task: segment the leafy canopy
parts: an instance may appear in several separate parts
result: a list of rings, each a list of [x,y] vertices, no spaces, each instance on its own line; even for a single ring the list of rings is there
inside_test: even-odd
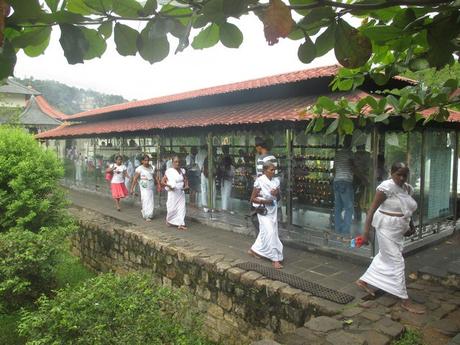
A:
[[[59,26],[61,33],[59,41],[69,63],[74,64],[102,56],[106,49],[106,40],[113,36],[118,53],[125,56],[138,54],[149,63],[159,62],[169,56],[172,45],[177,54],[190,46],[194,49],[210,48],[220,42],[226,47],[238,48],[245,37],[237,25],[239,18],[245,15],[256,15],[262,22],[267,44],[276,44],[281,37],[299,41],[298,57],[303,63],[308,63],[332,50],[343,68],[332,84],[333,90],[346,91],[360,87],[368,77],[383,87],[392,78],[409,70],[414,71],[433,67],[439,69],[458,61],[460,41],[460,0],[377,0],[373,1],[361,0],[271,0],[267,3],[257,0],[179,0],[175,1],[99,0],[45,0],[44,4],[38,0],[0,0],[0,79],[13,73],[17,51],[21,49],[29,56],[41,55],[48,45],[52,28]],[[405,128],[411,129],[423,116],[420,111],[434,106],[438,110],[429,120],[444,120],[448,113],[447,107],[460,102],[458,96],[451,97],[452,91],[457,88],[458,81],[456,77],[441,88],[433,90],[421,86],[423,98],[418,87],[408,88],[400,94],[390,94],[378,102],[366,99],[354,104],[344,100],[334,102],[324,100],[314,109],[318,119],[325,112],[334,112],[340,116],[331,129],[344,133],[353,131],[355,121],[350,123],[349,112],[360,114],[362,109],[371,107],[373,116],[361,118],[360,125],[394,115],[390,112],[405,114]],[[139,31],[128,24],[134,21],[144,23]],[[317,130],[322,130],[321,122],[311,121]],[[404,99],[395,107],[399,97]],[[418,94],[409,99],[410,94]]]

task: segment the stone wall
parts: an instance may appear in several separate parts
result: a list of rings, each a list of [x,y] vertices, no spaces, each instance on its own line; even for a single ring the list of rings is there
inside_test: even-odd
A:
[[[223,255],[213,254],[209,249],[200,247],[166,234],[129,225],[123,225],[94,212],[90,211],[73,209],[73,213],[78,220],[80,228],[72,240],[73,252],[88,266],[94,270],[102,272],[112,271],[121,274],[132,271],[142,271],[152,275],[153,279],[160,284],[174,288],[185,287],[195,296],[197,306],[205,315],[205,330],[210,339],[220,344],[246,344],[258,339],[273,338],[275,334],[290,333],[309,320],[312,316],[327,315],[331,316],[340,313],[340,306],[312,296],[281,282],[267,279],[256,272],[247,271],[234,267],[243,260],[229,260]]]

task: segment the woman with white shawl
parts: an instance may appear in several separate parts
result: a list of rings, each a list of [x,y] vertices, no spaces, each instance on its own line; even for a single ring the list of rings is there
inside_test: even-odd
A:
[[[365,273],[356,283],[359,287],[374,296],[374,291],[370,289],[369,284],[402,299],[401,307],[410,312],[420,314],[425,312],[422,306],[412,303],[409,299],[406,288],[405,279],[405,265],[402,253],[404,245],[404,236],[415,232],[415,228],[411,218],[418,205],[411,195],[414,188],[406,183],[410,171],[404,163],[394,163],[391,168],[391,178],[382,182],[377,188],[376,194],[366,219],[363,237],[363,243],[368,244],[371,226],[375,228],[379,246],[379,252],[374,258],[371,264]]]
[[[142,208],[141,212],[144,219],[149,222],[153,218],[154,208],[154,196],[155,174],[155,169],[150,163],[150,159],[149,155],[144,155],[142,158],[142,164],[138,166],[135,170],[134,177],[130,187],[130,194],[133,194],[137,182],[139,182],[139,186],[141,198]]]
[[[187,230],[185,223],[186,205],[185,194],[185,190],[189,188],[187,179],[185,175],[185,170],[180,167],[180,160],[178,156],[174,156],[172,159],[172,167],[167,169],[161,183],[166,187],[168,192],[167,203],[167,210],[166,223],[170,226],[176,226],[180,230]]]
[[[278,236],[278,221],[277,212],[278,208],[277,204],[280,197],[280,186],[279,179],[274,178],[276,168],[274,164],[270,162],[266,162],[263,166],[263,174],[256,179],[251,197],[251,201],[254,207],[259,209],[257,216],[260,230],[256,240],[248,252],[248,254],[258,258],[263,257],[271,260],[274,268],[279,269],[284,268],[280,263],[283,259],[283,246]]]

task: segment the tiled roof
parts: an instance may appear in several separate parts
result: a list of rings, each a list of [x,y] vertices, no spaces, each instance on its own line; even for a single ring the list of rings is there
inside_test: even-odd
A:
[[[111,120],[107,120],[94,123],[72,124],[66,124],[52,130],[39,134],[36,138],[56,138],[111,134],[142,131],[156,129],[202,127],[216,125],[231,125],[264,123],[274,121],[296,121],[305,120],[309,116],[301,116],[301,111],[316,101],[317,96],[306,96],[271,100],[235,105],[193,110]],[[369,95],[359,90],[349,94],[337,93],[332,97],[340,97],[345,95],[348,99],[353,100]]]
[[[31,88],[25,86],[11,79],[7,79],[5,84],[1,85],[0,86],[0,93],[25,94],[23,95],[37,95],[41,94],[37,91]]]
[[[54,126],[58,126],[62,123],[58,119],[44,112],[39,105],[36,97],[32,95],[28,102],[26,107],[22,113],[19,118],[20,122],[25,125],[39,125]]]
[[[253,89],[281,84],[291,83],[315,78],[335,76],[340,66],[336,65],[321,67],[304,70],[282,74],[224,85],[170,95],[143,100],[124,103],[91,110],[69,116],[68,120],[77,119],[82,119],[88,117],[95,116],[112,112],[126,110],[134,108],[156,105],[205,96],[221,94],[244,90]]]
[[[67,118],[67,115],[57,110],[50,105],[42,95],[37,95],[39,96],[35,96],[36,103],[43,112],[52,117],[59,120],[63,120]]]

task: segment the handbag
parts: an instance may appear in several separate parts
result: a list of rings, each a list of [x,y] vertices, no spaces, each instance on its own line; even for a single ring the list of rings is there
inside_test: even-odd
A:
[[[256,214],[263,215],[267,215],[267,209],[264,204],[260,204],[260,205],[256,207],[252,206],[251,207],[251,216],[258,215]]]

